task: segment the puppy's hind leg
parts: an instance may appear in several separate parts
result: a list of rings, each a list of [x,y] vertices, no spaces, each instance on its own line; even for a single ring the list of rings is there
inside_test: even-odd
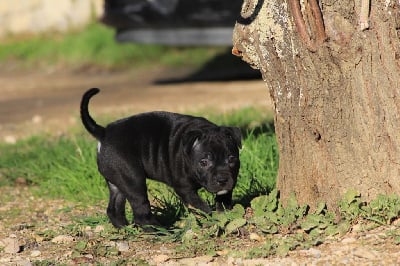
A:
[[[126,198],[124,194],[113,184],[111,182],[107,181],[108,186],[110,194],[108,207],[107,210],[107,214],[111,222],[115,227],[120,228],[125,226],[129,224],[126,218],[125,210]]]
[[[133,198],[128,198],[128,200],[132,208],[134,216],[133,221],[136,224],[141,226],[150,225],[159,226],[160,224],[151,212],[150,204],[147,198],[143,197],[131,197]]]
[[[161,225],[151,213],[150,203],[148,199],[147,193],[147,189],[146,180],[144,173],[140,170],[134,171],[133,169],[130,173],[131,179],[130,177],[129,182],[124,183],[124,187],[126,190],[126,196],[129,203],[132,209],[134,216],[133,222],[138,225]],[[126,177],[124,180],[128,180]]]

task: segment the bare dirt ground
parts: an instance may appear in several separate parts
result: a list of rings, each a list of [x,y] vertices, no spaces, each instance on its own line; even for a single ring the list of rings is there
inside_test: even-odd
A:
[[[82,263],[88,265],[104,264],[109,265],[120,259],[141,259],[152,265],[400,265],[400,252],[395,238],[398,231],[398,225],[377,228],[372,231],[352,231],[338,238],[333,238],[320,245],[310,249],[290,251],[286,257],[273,256],[260,259],[248,259],[233,257],[223,250],[218,252],[219,256],[205,256],[186,258],[177,258],[172,251],[178,243],[171,246],[143,241],[139,243],[116,240],[103,240],[101,236],[102,228],[85,228],[83,235],[75,236],[60,233],[66,228],[73,228],[76,218],[89,213],[104,212],[104,206],[95,206],[89,210],[62,200],[46,200],[34,195],[25,186],[0,187],[0,265],[32,265],[42,261],[46,265],[74,265]],[[97,72],[17,73],[0,74],[0,141],[14,142],[19,138],[44,131],[61,135],[67,128],[79,126],[79,104],[82,93],[90,87],[99,87],[104,91],[93,100],[91,108],[93,114],[123,114],[154,110],[182,111],[193,111],[209,109],[221,111],[226,111],[240,107],[255,106],[270,111],[272,107],[266,88],[262,80],[218,82],[195,82],[155,84],[156,80],[178,75],[155,69],[136,72],[101,73]],[[116,247],[117,251],[114,255],[102,256],[97,253],[74,256],[78,243],[82,239],[100,248]],[[240,243],[235,246],[244,248],[262,244],[262,239],[252,240],[245,238],[237,238]]]
[[[320,245],[306,249],[298,249],[290,252],[284,256],[271,255],[264,258],[246,258],[234,255],[237,250],[245,254],[248,249],[263,246],[264,238],[252,239],[247,236],[240,236],[221,240],[221,246],[214,246],[217,255],[184,255],[175,250],[182,244],[178,242],[164,243],[153,241],[151,237],[138,239],[133,241],[121,239],[116,235],[110,239],[110,233],[102,233],[111,230],[112,225],[84,226],[76,221],[104,212],[106,202],[99,202],[98,206],[84,207],[78,203],[73,203],[62,200],[49,200],[33,194],[25,186],[18,186],[13,188],[7,187],[0,188],[0,265],[99,265],[193,265],[228,266],[285,265],[400,265],[400,250],[394,237],[398,231],[398,225],[387,226],[365,231],[356,231],[356,224],[352,230],[343,236],[327,239]],[[277,238],[285,238],[285,235],[273,235]],[[85,246],[81,248],[80,244],[84,242]]]
[[[94,115],[105,114],[128,114],[156,110],[162,110],[178,112],[207,110],[227,111],[241,107],[254,106],[271,110],[271,105],[266,87],[261,80],[241,81],[189,82],[156,83],[158,81],[186,75],[184,70],[174,73],[158,69],[149,69],[136,72],[131,71],[110,73],[111,72],[97,72],[93,73],[86,71],[82,72],[32,73],[9,73],[0,75],[0,141],[13,142],[20,137],[44,131],[59,133],[72,126],[77,125],[79,114],[79,104],[81,96],[86,90],[92,87],[99,87],[102,91],[91,103],[91,110]]]

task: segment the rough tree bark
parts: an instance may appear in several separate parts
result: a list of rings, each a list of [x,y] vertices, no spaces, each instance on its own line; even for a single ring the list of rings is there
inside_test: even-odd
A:
[[[283,203],[293,191],[299,202],[313,205],[324,200],[330,208],[336,208],[338,199],[350,188],[357,189],[367,201],[382,193],[400,193],[400,6],[400,0],[356,1],[332,0],[276,0],[272,1],[254,0],[245,0],[240,17],[235,27],[232,52],[260,70],[272,97],[275,108],[275,125],[280,153],[279,170],[277,184]]]

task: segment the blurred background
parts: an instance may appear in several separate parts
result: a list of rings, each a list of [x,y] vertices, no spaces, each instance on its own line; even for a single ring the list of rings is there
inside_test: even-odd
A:
[[[202,0],[190,1],[164,0],[14,0],[0,1],[0,142],[13,143],[26,136],[43,132],[62,134],[66,129],[80,125],[78,113],[80,98],[84,91],[92,87],[99,87],[103,92],[92,101],[91,112],[95,115],[111,117],[152,110],[162,110],[180,112],[201,112],[205,111],[226,112],[236,109],[251,107],[271,110],[267,91],[258,71],[252,69],[238,58],[231,55],[231,37],[236,18],[240,13],[242,1]]]
[[[255,196],[264,195],[274,189],[278,166],[278,147],[275,139],[272,109],[267,89],[258,72],[231,54],[231,38],[236,18],[240,11],[242,0],[14,0],[0,0],[0,203],[0,262],[18,265],[47,265],[113,262],[132,265],[144,263],[137,255],[142,249],[153,250],[176,239],[177,249],[167,249],[168,254],[187,254],[181,240],[187,230],[192,231],[193,216],[186,216],[187,211],[171,188],[158,182],[147,181],[148,191],[155,212],[164,223],[179,230],[163,230],[151,249],[147,237],[138,237],[141,231],[133,227],[121,235],[110,227],[105,211],[108,189],[96,166],[96,140],[85,131],[78,116],[82,94],[91,87],[98,87],[102,91],[90,101],[90,112],[97,122],[103,125],[122,117],[141,112],[160,110],[192,114],[205,117],[218,124],[240,127],[243,134],[240,175],[233,196],[235,202],[247,207]],[[127,252],[108,252],[108,244],[115,241],[134,241]],[[214,196],[202,189],[201,196],[212,204]],[[73,240],[65,244],[53,240],[65,236]],[[196,243],[194,255],[200,254]],[[189,226],[181,226],[185,218]],[[207,220],[207,231],[212,223]],[[98,226],[105,228],[96,233]],[[126,212],[133,217],[129,207]],[[151,255],[144,253],[147,260]],[[85,247],[78,248],[83,242]]]

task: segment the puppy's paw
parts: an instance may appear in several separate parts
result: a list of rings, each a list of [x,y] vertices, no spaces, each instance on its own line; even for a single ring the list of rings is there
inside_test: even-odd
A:
[[[222,212],[226,210],[231,210],[232,208],[232,204],[226,204],[222,202],[216,202],[216,211],[218,212]]]
[[[203,203],[197,206],[197,207],[190,204],[187,205],[187,208],[190,210],[199,211],[203,212],[207,214],[211,214],[212,210],[208,204],[201,202]]]
[[[129,224],[127,220],[123,217],[120,217],[116,218],[118,217],[109,216],[109,218],[111,222],[115,228],[121,228],[127,226]]]
[[[146,227],[160,227],[162,226],[160,222],[152,215],[148,215],[150,216],[142,217],[135,217],[133,223],[143,228]]]
[[[141,225],[140,228],[144,231],[142,232],[149,233],[154,233],[158,231],[157,228],[158,227],[160,226],[150,225]]]

